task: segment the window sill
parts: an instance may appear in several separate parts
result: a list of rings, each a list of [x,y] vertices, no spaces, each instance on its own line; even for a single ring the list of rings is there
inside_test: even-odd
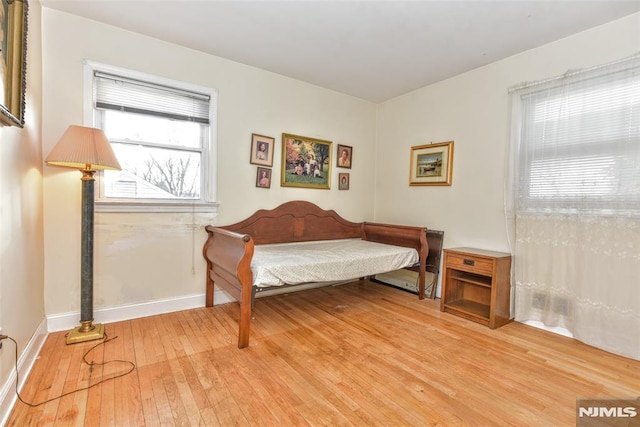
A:
[[[217,213],[219,203],[215,202],[205,203],[201,202],[189,203],[182,202],[178,203],[174,202],[152,201],[95,201],[95,211],[100,212],[139,213],[180,213],[184,212],[189,213]]]

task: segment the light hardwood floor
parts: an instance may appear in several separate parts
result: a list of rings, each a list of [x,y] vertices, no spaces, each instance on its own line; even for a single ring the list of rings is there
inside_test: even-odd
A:
[[[438,311],[438,301],[417,299],[415,295],[390,287],[363,281],[345,285],[261,298],[256,303],[250,347],[239,351],[236,346],[238,307],[234,303],[126,321],[105,325],[108,337],[118,337],[92,351],[86,360],[98,362],[117,359],[133,361],[137,368],[128,375],[33,408],[18,401],[7,424],[11,426],[94,426],[253,425],[257,426],[348,425],[423,426],[427,425],[514,426],[575,426],[576,398],[637,398],[640,394],[640,362],[604,352],[576,341],[514,322],[495,330]],[[86,386],[129,369],[126,363],[90,366],[82,362],[83,354],[97,342],[66,346],[64,332],[50,334],[21,394],[26,401],[37,403]]]

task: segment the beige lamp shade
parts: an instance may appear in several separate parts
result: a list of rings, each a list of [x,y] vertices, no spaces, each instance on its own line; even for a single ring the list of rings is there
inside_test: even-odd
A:
[[[87,170],[120,170],[121,167],[104,132],[100,129],[75,125],[71,125],[65,132],[45,160],[48,164]]]

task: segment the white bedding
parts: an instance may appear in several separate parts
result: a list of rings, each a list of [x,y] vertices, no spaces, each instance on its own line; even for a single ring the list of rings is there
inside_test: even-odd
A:
[[[356,239],[336,240],[260,245],[255,246],[251,266],[253,274],[253,286],[263,287],[299,284],[311,282],[320,282],[353,279],[395,270],[416,264],[419,260],[417,250],[410,248]]]

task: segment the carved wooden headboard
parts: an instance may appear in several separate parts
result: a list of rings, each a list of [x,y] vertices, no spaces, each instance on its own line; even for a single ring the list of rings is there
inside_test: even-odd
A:
[[[283,204],[272,210],[259,210],[247,219],[231,225],[219,227],[237,233],[250,235],[256,244],[282,243],[321,240],[352,238],[362,237],[363,233],[362,223],[356,223],[348,221],[339,216],[334,210],[324,210],[312,203],[304,201],[292,201]]]

